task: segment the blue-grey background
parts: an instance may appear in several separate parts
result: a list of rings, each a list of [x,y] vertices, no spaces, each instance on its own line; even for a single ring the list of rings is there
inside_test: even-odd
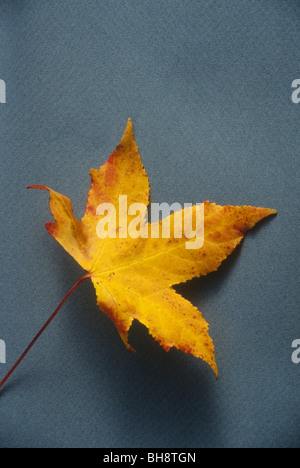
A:
[[[28,184],[45,184],[71,198],[78,218],[83,215],[90,183],[89,170],[103,164],[122,136],[128,116],[133,119],[136,138],[151,184],[153,202],[201,202],[207,199],[222,204],[247,204],[277,208],[279,214],[248,234],[243,244],[216,274],[183,285],[177,289],[203,312],[214,340],[220,376],[217,382],[210,368],[200,360],[177,351],[165,353],[140,324],[134,325],[129,338],[137,353],[127,353],[111,321],[97,309],[93,286],[87,282],[80,286],[0,393],[0,447],[158,447],[162,448],[217,447],[300,447],[300,367],[291,362],[291,342],[300,337],[299,298],[299,188],[300,106],[291,101],[293,79],[300,79],[300,4],[298,0],[138,0],[86,1],[0,0],[0,77],[7,85],[7,104],[0,104],[0,154],[1,278],[0,337],[7,345],[7,365],[0,364],[1,379],[83,271],[45,231],[44,223],[51,220],[46,193],[25,190]]]

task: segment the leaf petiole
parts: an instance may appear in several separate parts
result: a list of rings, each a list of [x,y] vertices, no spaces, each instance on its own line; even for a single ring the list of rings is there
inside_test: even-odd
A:
[[[72,293],[73,293],[82,282],[91,276],[90,273],[88,273],[78,280],[74,286],[70,290],[63,299],[59,305],[50,317],[31,342],[20,357],[13,366],[0,383],[0,390],[4,384],[10,376],[22,361],[33,346],[48,326],[53,320]]]

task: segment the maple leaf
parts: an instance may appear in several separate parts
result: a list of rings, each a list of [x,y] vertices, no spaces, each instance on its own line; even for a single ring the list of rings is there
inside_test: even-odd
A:
[[[199,310],[174,290],[173,286],[196,277],[200,277],[217,270],[221,264],[241,242],[246,232],[264,218],[276,213],[276,210],[246,206],[220,206],[206,201],[202,206],[203,223],[186,233],[185,218],[197,219],[199,206],[186,207],[155,223],[148,223],[149,183],[134,137],[132,123],[129,119],[122,139],[105,164],[97,170],[91,169],[92,182],[85,213],[81,221],[75,219],[71,201],[66,197],[43,185],[35,185],[27,188],[46,190],[50,192],[50,209],[55,220],[46,224],[47,230],[82,267],[87,272],[71,289],[48,320],[1,382],[0,389],[57,314],[67,299],[83,280],[90,278],[94,284],[99,308],[111,318],[127,348],[133,350],[128,341],[128,333],[134,319],[146,326],[153,337],[167,351],[174,347],[200,358],[209,364],[217,376],[218,372],[215,358],[213,342],[208,332],[209,327]],[[105,235],[99,234],[99,223],[103,221],[104,210],[112,206],[116,214],[108,225]],[[132,220],[132,213],[123,210],[123,201],[140,214]],[[135,235],[129,235],[129,222],[134,221]],[[169,235],[164,235],[164,225],[169,226]],[[195,246],[195,239],[201,242]]]
[[[169,238],[130,238],[109,237],[100,238],[97,233],[98,216],[97,211],[98,204],[109,203],[115,205],[117,218],[120,214],[120,208],[117,202],[120,196],[127,196],[127,204],[142,203],[146,210],[140,212],[142,227],[150,229],[146,214],[149,198],[149,182],[134,137],[132,123],[130,118],[120,143],[103,166],[98,170],[91,169],[91,178],[92,182],[85,213],[81,221],[74,217],[71,201],[66,197],[42,185],[38,185],[29,187],[50,191],[50,208],[55,221],[46,224],[47,230],[80,265],[86,270],[94,285],[99,308],[113,320],[120,335],[127,348],[133,350],[128,342],[128,332],[135,318],[147,327],[151,335],[167,350],[174,347],[207,361],[217,376],[213,342],[208,333],[208,324],[197,309],[171,287],[195,277],[200,277],[216,270],[241,241],[248,230],[265,217],[275,214],[275,210],[245,206],[219,206],[213,203],[204,202],[204,243],[200,249],[188,249],[185,244],[191,240],[184,236],[176,239],[175,232],[178,217],[173,212],[170,216],[171,231]],[[192,207],[194,213],[197,207]]]

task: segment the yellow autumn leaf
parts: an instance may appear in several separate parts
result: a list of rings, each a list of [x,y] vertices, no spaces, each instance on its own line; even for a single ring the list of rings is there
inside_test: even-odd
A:
[[[245,206],[220,206],[206,201],[202,206],[204,229],[190,229],[194,237],[186,234],[185,218],[196,219],[200,211],[199,206],[188,207],[170,214],[167,218],[155,223],[148,222],[149,182],[134,137],[132,123],[130,118],[120,143],[100,170],[91,169],[92,182],[85,213],[81,221],[74,217],[71,200],[41,184],[29,187],[50,191],[50,208],[55,221],[46,224],[47,230],[84,269],[94,284],[99,308],[111,318],[127,348],[133,350],[128,342],[128,333],[134,318],[147,327],[150,333],[166,350],[174,347],[205,360],[217,374],[213,342],[208,333],[208,325],[197,308],[175,291],[172,286],[215,271],[241,241],[248,230],[265,217],[275,214],[275,210]],[[133,207],[132,214],[123,211],[124,205]],[[114,216],[108,217],[109,206],[114,206]],[[162,234],[166,225],[169,229],[168,237]],[[135,236],[129,235],[130,227],[135,229]],[[194,248],[198,238],[199,246]]]

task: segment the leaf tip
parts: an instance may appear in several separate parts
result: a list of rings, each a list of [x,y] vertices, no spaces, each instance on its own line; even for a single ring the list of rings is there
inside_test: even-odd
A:
[[[265,207],[262,211],[262,219],[265,218],[267,218],[271,216],[276,216],[278,213],[278,211],[274,209],[266,208]]]
[[[45,190],[49,190],[49,188],[43,185],[32,185],[25,187],[28,189],[34,189]]]
[[[274,209],[270,209],[270,215],[277,215],[278,213],[278,211]]]
[[[133,123],[131,118],[128,118],[125,131],[127,133],[133,134]]]

